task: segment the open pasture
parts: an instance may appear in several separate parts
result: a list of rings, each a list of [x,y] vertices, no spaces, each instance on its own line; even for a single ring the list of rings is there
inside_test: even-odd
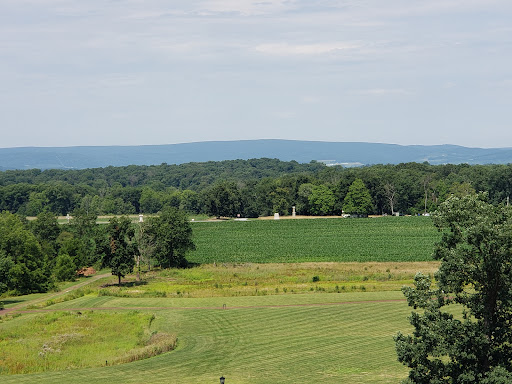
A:
[[[53,306],[46,309],[95,308],[95,313],[103,310],[134,310],[155,314],[152,328],[162,332],[177,335],[178,343],[176,350],[145,360],[114,366],[32,374],[2,376],[2,383],[36,383],[67,384],[88,382],[113,384],[120,383],[218,383],[219,376],[224,375],[227,383],[295,383],[309,381],[325,383],[396,383],[406,376],[406,369],[397,362],[392,337],[399,330],[408,332],[407,316],[410,311],[400,292],[353,293],[306,295],[279,295],[271,296],[188,299],[169,299],[163,298],[139,299],[87,296]],[[34,314],[24,314],[7,322],[19,322]]]
[[[327,219],[265,220],[213,222],[198,222],[192,223],[194,238],[197,249],[188,256],[189,261],[196,263],[240,263],[244,262],[265,263],[288,263],[330,261],[335,262],[402,261],[431,261],[433,245],[440,237],[429,217],[380,217],[378,218],[356,219],[332,218]]]

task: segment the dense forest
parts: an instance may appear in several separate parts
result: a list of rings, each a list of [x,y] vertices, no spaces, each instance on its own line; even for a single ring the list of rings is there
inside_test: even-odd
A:
[[[356,168],[330,167],[318,162],[302,163],[265,159],[238,160],[172,165],[111,167],[80,170],[32,170],[0,172],[0,211],[7,211],[24,216],[36,216],[45,210],[62,216],[80,209],[93,215],[155,213],[166,207],[175,207],[193,214],[206,214],[214,216],[237,216],[254,217],[276,213],[290,214],[294,205],[298,214],[311,215],[341,215],[343,208],[351,204],[346,201],[350,186],[357,180],[361,180],[370,197],[365,214],[389,214],[393,213],[416,214],[432,211],[451,194],[463,194],[474,191],[486,191],[493,204],[506,203],[512,191],[512,165],[431,165],[427,163],[406,163],[395,165],[375,165]]]

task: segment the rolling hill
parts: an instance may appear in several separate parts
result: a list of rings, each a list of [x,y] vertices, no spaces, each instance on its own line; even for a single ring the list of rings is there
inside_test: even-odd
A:
[[[355,142],[330,142],[266,139],[262,140],[218,141],[160,145],[130,146],[87,146],[65,147],[34,147],[0,148],[0,170],[19,169],[79,169],[131,165],[180,164],[184,163],[259,158],[275,158],[285,161],[294,160],[301,163],[306,163],[314,160],[332,164],[340,164],[344,166],[353,166],[377,164],[395,164],[407,162],[428,162],[432,164],[462,163],[475,164],[503,164],[512,163],[512,148],[471,148],[453,145],[443,145],[429,146],[413,145],[407,146],[390,144]]]

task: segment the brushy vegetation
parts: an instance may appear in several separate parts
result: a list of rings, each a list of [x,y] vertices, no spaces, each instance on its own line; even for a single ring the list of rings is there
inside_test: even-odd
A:
[[[196,250],[187,257],[190,262],[199,263],[240,263],[251,262],[255,263],[304,262],[330,261],[335,262],[402,261],[430,261],[434,244],[440,238],[429,217],[380,217],[378,218],[354,219],[331,218],[333,219],[232,221],[207,223],[197,222],[192,225]]]
[[[363,291],[399,291],[404,284],[412,284],[414,276],[418,270],[432,274],[438,267],[438,262],[424,262],[400,263],[392,262],[382,263],[378,262],[360,263],[272,263],[262,264],[250,263],[234,264],[228,263],[208,264],[186,269],[173,269],[151,272],[143,276],[143,282],[136,283],[133,276],[129,276],[130,281],[121,286],[108,284],[98,287],[98,296],[108,296],[142,298],[175,297],[215,297],[256,296],[295,293],[311,293]]]
[[[72,312],[55,312],[37,315],[25,315],[15,321],[4,322],[0,332],[0,374],[14,374],[53,371],[110,365],[144,359],[173,349],[176,345],[176,337],[171,334],[152,332],[150,328],[155,317],[151,314],[134,311],[119,313],[114,312],[74,311]]]

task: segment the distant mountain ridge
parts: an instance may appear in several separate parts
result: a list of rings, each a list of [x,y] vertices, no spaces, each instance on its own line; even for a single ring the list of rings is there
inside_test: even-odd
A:
[[[355,142],[333,142],[263,139],[261,140],[215,141],[160,145],[128,146],[96,146],[0,148],[0,170],[19,169],[74,169],[97,168],[111,166],[172,164],[258,158],[276,158],[283,161],[295,160],[300,163],[306,163],[313,160],[348,166],[379,164],[395,164],[409,162],[428,162],[432,164],[462,163],[475,164],[505,164],[512,163],[512,148],[471,148],[453,145],[435,145],[431,146],[407,145]]]

